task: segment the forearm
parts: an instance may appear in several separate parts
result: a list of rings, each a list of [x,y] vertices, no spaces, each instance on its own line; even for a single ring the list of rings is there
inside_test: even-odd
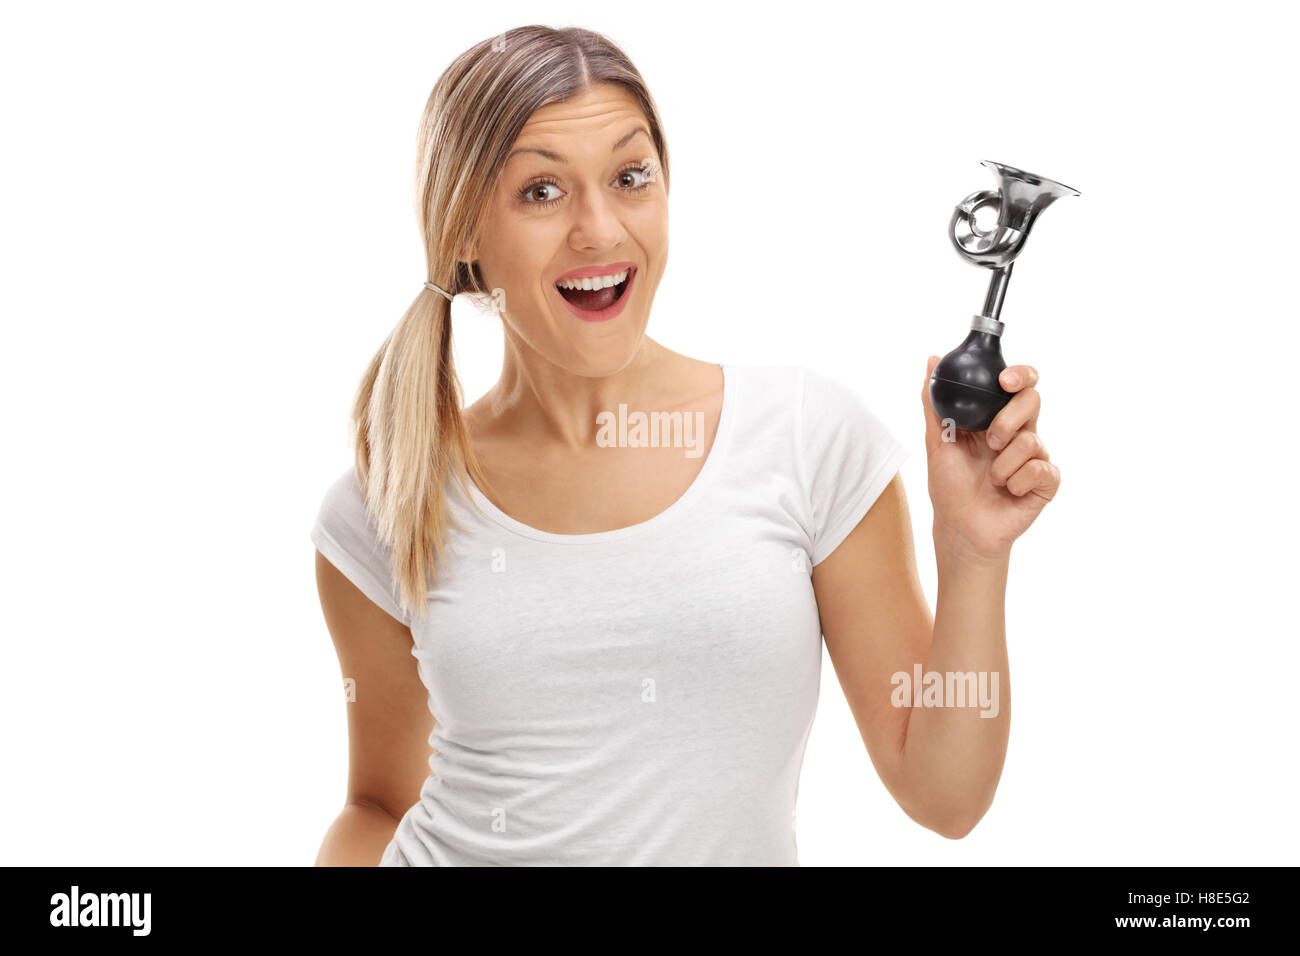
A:
[[[907,793],[911,795],[915,818],[946,836],[959,837],[970,831],[991,805],[1005,759],[1010,723],[1010,685],[1005,629],[1005,599],[1009,560],[973,559],[936,532],[935,541],[938,582],[933,638],[922,672],[943,675],[942,706],[912,706],[900,758]],[[947,675],[975,673],[975,695],[968,694],[963,706],[952,706]]]
[[[367,804],[348,803],[336,818],[323,839],[315,865],[320,866],[377,866],[387,844],[391,841],[399,821],[381,808]]]

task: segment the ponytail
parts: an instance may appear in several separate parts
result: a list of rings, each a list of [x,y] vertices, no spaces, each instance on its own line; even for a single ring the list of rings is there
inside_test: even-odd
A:
[[[462,390],[452,359],[451,301],[427,289],[422,291],[370,362],[357,391],[351,412],[357,478],[363,499],[392,558],[393,582],[402,611],[422,621],[427,613],[427,589],[445,555],[445,535],[452,522],[445,501],[446,479],[453,471],[468,495],[467,474],[482,487],[487,484],[470,448],[462,413]]]

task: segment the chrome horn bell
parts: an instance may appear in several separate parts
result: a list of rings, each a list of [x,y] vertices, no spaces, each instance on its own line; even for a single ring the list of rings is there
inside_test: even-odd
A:
[[[984,431],[1013,395],[1001,388],[997,378],[1006,365],[1001,353],[1000,338],[1005,326],[999,317],[1012,268],[1039,214],[1060,197],[1081,195],[1077,190],[1052,180],[1016,168],[989,161],[981,162],[995,173],[998,188],[969,194],[955,209],[948,229],[955,248],[968,262],[993,269],[982,312],[974,317],[966,340],[937,363],[930,379],[930,399],[941,421],[968,431]],[[976,212],[989,205],[998,207],[998,222],[994,228],[982,231],[975,220]]]

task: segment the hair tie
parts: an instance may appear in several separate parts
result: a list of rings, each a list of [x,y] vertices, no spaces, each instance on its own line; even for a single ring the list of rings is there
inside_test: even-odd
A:
[[[453,300],[453,295],[444,290],[435,284],[427,281],[424,284],[424,288],[428,290],[437,292],[445,297],[449,302]]]

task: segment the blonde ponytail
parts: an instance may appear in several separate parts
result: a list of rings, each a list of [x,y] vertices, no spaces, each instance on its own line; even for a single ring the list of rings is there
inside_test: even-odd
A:
[[[451,304],[439,294],[423,291],[373,358],[355,395],[351,416],[355,437],[355,465],[361,493],[383,542],[391,551],[394,580],[402,609],[418,620],[424,620],[426,583],[436,579],[435,566],[445,558],[445,534],[452,526],[445,505],[445,481],[453,472],[467,492],[466,473],[482,488],[487,483],[471,450],[462,414],[462,391],[452,358]]]

